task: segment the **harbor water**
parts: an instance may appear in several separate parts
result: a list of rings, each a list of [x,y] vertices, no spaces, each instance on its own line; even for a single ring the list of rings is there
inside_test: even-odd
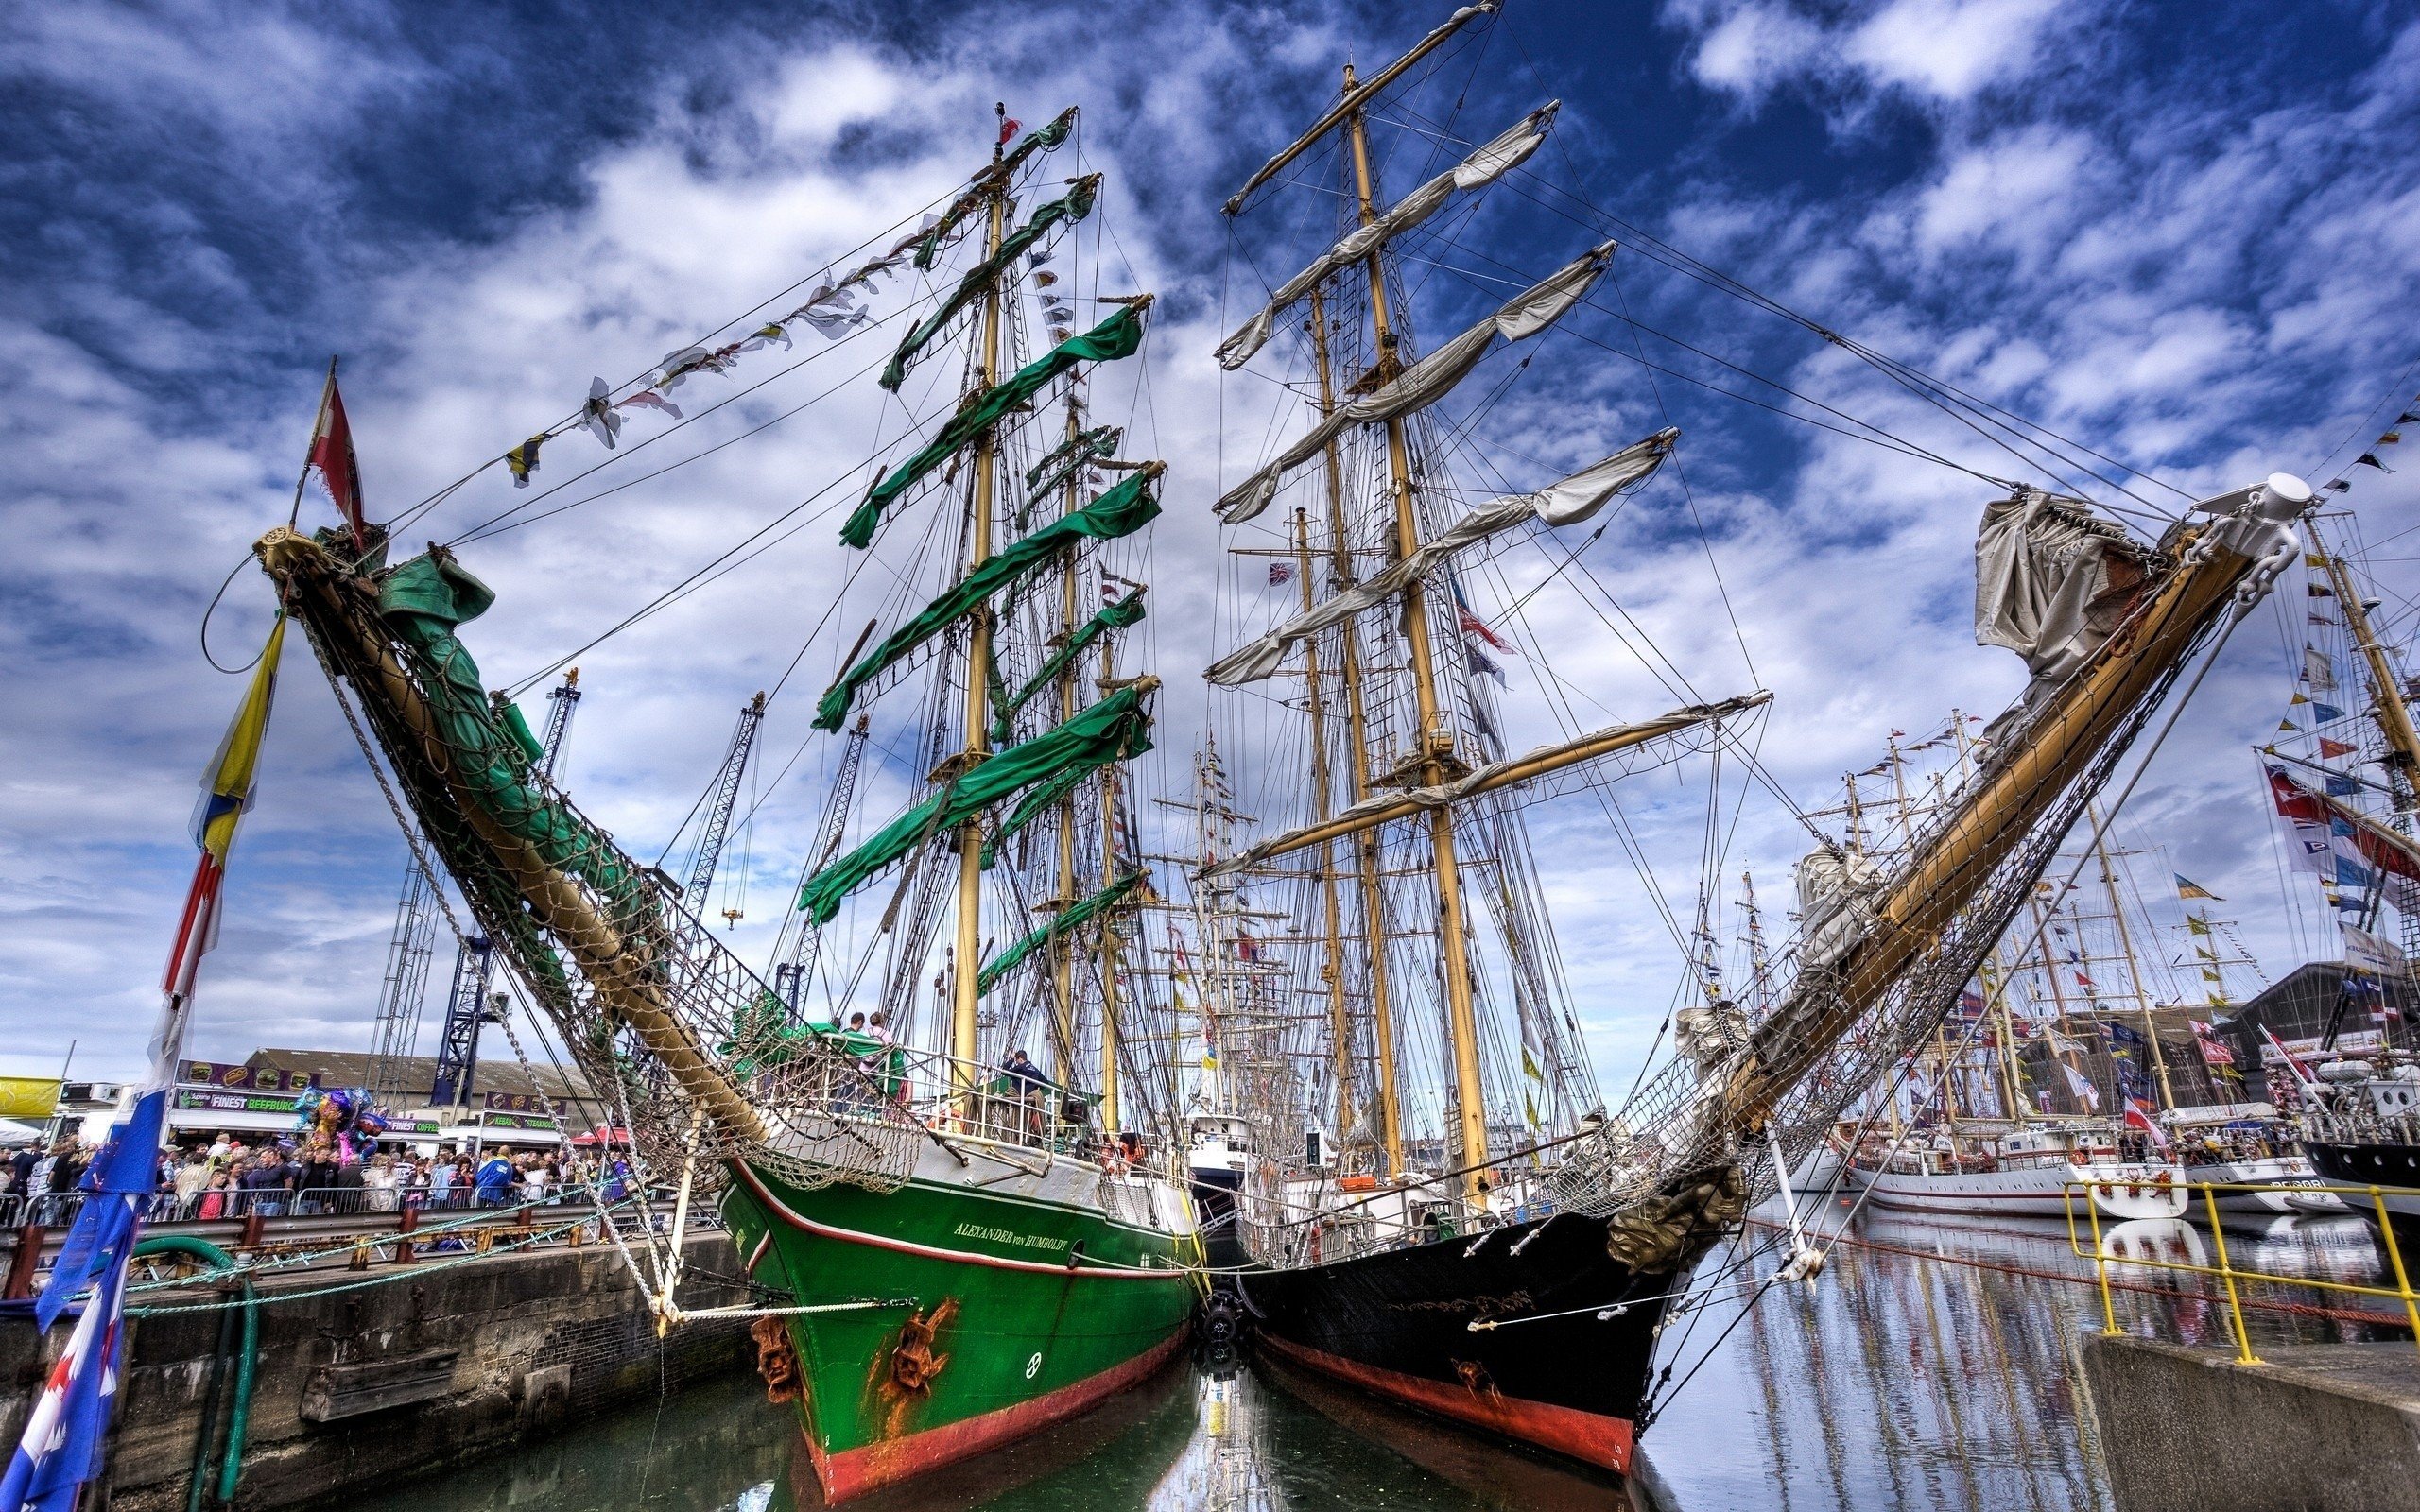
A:
[[[2107,1480],[2078,1359],[2081,1336],[2103,1327],[2103,1296],[2062,1221],[1973,1223],[1843,1211],[1829,1260],[1816,1282],[1766,1284],[1775,1266],[1770,1224],[1749,1229],[1750,1260],[1718,1252],[1700,1274],[1724,1278],[1703,1304],[1669,1325],[1663,1358],[1672,1368],[1660,1414],[1642,1440],[1651,1468],[1637,1488],[1554,1457],[1517,1452],[1281,1366],[1196,1357],[1081,1418],[992,1454],[849,1503],[871,1512],[1345,1512],[1349,1509],[1652,1508],[1658,1492],[1681,1512],[2110,1507]],[[676,1512],[759,1512],[822,1505],[790,1408],[771,1407],[752,1379],[735,1379],[582,1426],[517,1454],[348,1503],[353,1512],[564,1512],[640,1506]],[[2146,1336],[2222,1347],[2234,1339],[2230,1312],[2198,1279],[2147,1263],[2208,1263],[2212,1243],[2206,1226],[2164,1220],[2104,1228],[2117,1326]],[[2224,1236],[2233,1263],[2274,1274],[2371,1281],[2383,1263],[2362,1224],[2349,1217],[2230,1218]],[[2245,1325],[2257,1344],[2410,1337],[2377,1322],[2393,1304],[2274,1286],[2249,1297]]]

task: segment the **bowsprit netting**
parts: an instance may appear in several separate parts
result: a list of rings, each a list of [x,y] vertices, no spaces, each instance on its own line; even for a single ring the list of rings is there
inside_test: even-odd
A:
[[[713,1180],[723,1158],[742,1150],[804,1187],[845,1180],[888,1191],[906,1180],[928,1134],[899,1093],[930,1072],[795,1021],[785,1004],[678,901],[671,888],[577,810],[538,765],[539,745],[511,703],[488,692],[456,628],[487,610],[494,595],[441,548],[387,570],[380,541],[357,562],[330,532],[314,539],[280,528],[255,548],[324,663],[351,688],[426,836],[479,921],[554,1026],[598,1098],[627,1114],[641,1155],[661,1170],[698,1159],[700,1175]]]

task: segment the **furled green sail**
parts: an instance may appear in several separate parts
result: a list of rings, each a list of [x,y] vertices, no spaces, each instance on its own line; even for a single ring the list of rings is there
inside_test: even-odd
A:
[[[988,165],[977,175],[977,187],[960,196],[917,243],[912,266],[921,270],[931,268],[941,247],[966,214],[983,202],[986,184],[1004,180],[1036,151],[1054,149],[1065,141],[1078,118],[1078,108],[1070,106],[1051,122],[1022,139],[994,163]]]
[[[393,627],[437,724],[437,734],[453,754],[455,774],[492,821],[533,846],[547,864],[579,879],[604,899],[607,920],[625,932],[640,924],[652,908],[645,885],[612,842],[547,793],[533,774],[534,742],[510,701],[490,699],[475,660],[455,633],[456,627],[484,613],[493,601],[493,593],[447,556],[437,553],[407,559],[380,582],[379,614]],[[532,931],[528,941],[541,971],[555,979],[562,970]]]
[[[1093,462],[1114,456],[1122,440],[1122,428],[1112,424],[1087,430],[1068,438],[1026,472],[1025,480],[1028,492],[1018,512],[1020,524],[1046,496],[1057,490],[1080,470]]]
[[[1006,237],[993,254],[968,272],[946,299],[907,334],[877,382],[884,389],[896,391],[918,352],[1036,242],[1063,221],[1071,224],[1089,215],[1102,176],[1095,174],[1077,180],[1064,197],[1040,206],[1024,225]]]
[[[977,393],[944,426],[932,442],[874,484],[864,501],[843,525],[841,541],[860,549],[870,544],[884,510],[912,485],[1059,376],[1081,363],[1118,360],[1140,349],[1147,301],[1124,307],[1088,332],[1069,338],[999,385]]]
[[[1025,537],[987,559],[844,672],[820,700],[813,728],[838,731],[857,692],[880,673],[992,595],[1046,564],[1060,547],[1086,539],[1110,540],[1129,535],[1155,518],[1161,510],[1151,490],[1161,470],[1156,464],[1130,477],[1089,505]]]
[[[1130,686],[1103,699],[1049,731],[988,758],[809,879],[802,890],[798,906],[819,923],[830,921],[850,891],[933,833],[959,826],[1015,793],[1072,768],[1088,771],[1150,750],[1149,715],[1142,704],[1143,688]]]
[[[1013,696],[996,691],[993,699],[995,711],[992,737],[995,744],[1005,744],[1011,736],[1013,716],[1053,681],[1082,652],[1111,630],[1126,628],[1144,618],[1143,590],[1138,588],[1122,599],[1105,607],[1077,630]]]
[[[1137,870],[1058,913],[1047,924],[1011,946],[1007,951],[982,967],[977,983],[978,994],[989,991],[997,980],[1056,936],[1071,933],[1116,906],[1145,880],[1145,873]]]

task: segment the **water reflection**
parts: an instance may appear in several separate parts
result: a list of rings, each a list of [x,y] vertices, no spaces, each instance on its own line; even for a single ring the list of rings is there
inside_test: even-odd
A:
[[[2080,1363],[2080,1338],[2103,1327],[2092,1262],[2074,1253],[2063,1220],[1969,1220],[1867,1212],[1857,1219],[1815,1287],[1771,1288],[1753,1309],[1743,1309],[1744,1283],[1672,1325],[1665,1356],[1688,1381],[1644,1440],[1649,1456],[1685,1512],[1897,1508],[1963,1512],[2014,1507],[2108,1508],[2110,1503]],[[2151,1263],[2214,1264],[2216,1245],[2206,1228],[2173,1219],[2103,1226],[2117,1325],[2127,1332],[2181,1343],[2231,1345],[2232,1324],[2215,1282]],[[2273,1274],[2374,1282],[2381,1263],[2358,1220],[2246,1214],[2224,1229],[2230,1261]],[[2283,1286],[2247,1290],[2246,1325],[2255,1344],[2407,1337],[2362,1320],[2384,1312],[2378,1302]]]
[[[1814,1286],[1772,1287],[1751,1308],[1739,1283],[1671,1324],[1664,1355],[1680,1382],[1643,1443],[1678,1512],[2107,1508],[2110,1503],[2078,1359],[2081,1335],[2101,1326],[2101,1297],[2062,1222],[1975,1223],[1881,1214],[1860,1217]],[[1345,1512],[1357,1508],[1623,1510],[1633,1505],[1613,1480],[1568,1462],[1510,1449],[1284,1366],[1196,1363],[1117,1397],[1096,1413],[980,1459],[848,1504],[868,1512]],[[640,1506],[682,1512],[805,1512],[823,1503],[786,1410],[769,1407],[752,1379],[736,1379],[611,1418],[502,1460],[348,1503],[348,1512],[566,1512]],[[2232,1337],[2223,1303],[2153,1261],[2209,1263],[2216,1245],[2206,1228],[2169,1219],[2104,1228],[2118,1327],[2152,1337],[2221,1345]],[[2274,1273],[2369,1282],[2380,1263],[2358,1219],[2246,1215],[2224,1231],[2231,1259]],[[2267,1291],[2246,1323],[2257,1344],[2400,1336],[2365,1322],[2382,1304],[2298,1289]]]

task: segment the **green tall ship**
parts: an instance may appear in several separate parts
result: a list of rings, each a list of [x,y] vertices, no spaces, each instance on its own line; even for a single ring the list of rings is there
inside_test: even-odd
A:
[[[783,717],[779,686],[753,698],[700,803],[688,885],[635,859],[565,798],[545,749],[505,692],[490,693],[458,631],[495,597],[444,545],[390,565],[387,526],[271,531],[256,547],[289,612],[303,624],[428,875],[449,873],[465,914],[599,1096],[593,1121],[630,1126],[647,1180],[681,1193],[673,1234],[623,1228],[620,1242],[667,1328],[681,1323],[682,1228],[717,1203],[755,1290],[752,1324],[770,1395],[794,1403],[827,1499],[838,1501],[1009,1441],[1142,1381],[1183,1347],[1201,1281],[1200,1246],[1182,1173],[1172,974],[1150,970],[1152,930],[1168,928],[1125,765],[1148,752],[1155,678],[1119,670],[1119,647],[1145,615],[1144,568],[1162,465],[1122,458],[1123,427],[1093,421],[1095,369],[1138,385],[1150,295],[1103,287],[1092,217],[1099,176],[1048,177],[1078,124],[1072,109],[1032,133],[1004,116],[989,163],[900,234],[856,249],[786,315],[796,289],[617,387],[598,378],[579,411],[471,475],[524,485],[581,431],[619,460],[625,424],[689,425],[687,384],[855,344],[881,368],[886,441],[833,482],[866,490],[838,531],[849,566],[820,625],[817,644],[838,674],[803,722],[829,777],[795,901],[762,972],[742,962],[704,920],[758,728]],[[461,485],[408,512],[464,509],[478,494]],[[458,533],[458,543],[527,508],[524,503]]]

